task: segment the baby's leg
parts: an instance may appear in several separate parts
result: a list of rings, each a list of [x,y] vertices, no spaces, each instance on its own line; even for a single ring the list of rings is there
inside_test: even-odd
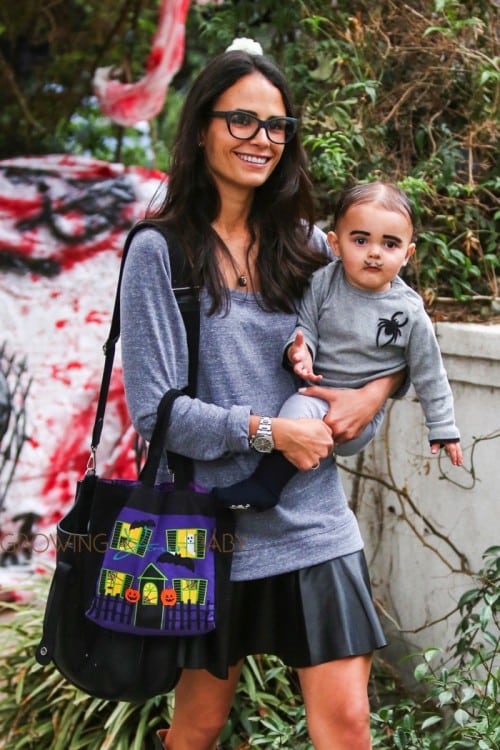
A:
[[[285,401],[280,410],[279,415],[281,417],[296,419],[299,418],[315,418],[322,419],[327,413],[329,409],[329,405],[327,401],[316,397],[308,396],[299,393],[295,393]]]
[[[323,419],[329,409],[329,403],[321,398],[307,396],[297,393],[288,398],[281,408],[279,416],[291,418],[309,417]],[[359,436],[349,441],[342,443],[335,443],[334,449],[334,453],[338,455],[345,456],[353,455],[361,451],[373,440],[385,414],[385,408],[382,408]]]
[[[298,470],[278,450],[270,454],[264,455],[253,474],[248,478],[229,487],[219,488],[214,488],[213,494],[227,506],[243,505],[247,504],[258,510],[266,510],[276,505],[285,486]],[[283,405],[278,416],[290,418],[310,417],[322,419],[328,410],[328,403],[320,399],[294,394]]]

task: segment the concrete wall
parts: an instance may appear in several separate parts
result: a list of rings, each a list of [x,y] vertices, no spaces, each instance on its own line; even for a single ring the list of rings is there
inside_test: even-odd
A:
[[[344,473],[344,479],[362,526],[375,597],[387,615],[383,621],[392,643],[385,654],[394,659],[405,653],[433,646],[447,648],[452,641],[458,615],[452,613],[461,594],[474,586],[470,573],[481,568],[484,549],[500,542],[500,325],[439,323],[436,329],[454,396],[457,420],[461,432],[466,467],[454,468],[443,451],[440,458],[431,457],[421,409],[412,388],[403,400],[392,403],[380,434],[361,459],[344,462],[353,470],[363,460],[362,473],[378,477],[380,482]]]

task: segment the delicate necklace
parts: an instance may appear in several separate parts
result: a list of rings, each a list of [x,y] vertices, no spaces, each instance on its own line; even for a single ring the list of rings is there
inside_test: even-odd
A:
[[[233,254],[226,243],[221,239],[221,243],[222,242],[231,260],[231,263],[236,274],[236,282],[237,286],[243,289],[248,286],[248,271],[246,270],[241,271],[241,270]],[[247,249],[246,253],[247,259],[254,244],[253,240]]]
[[[237,282],[238,286],[243,288],[247,286],[248,283],[246,274],[242,272],[237,278]]]
[[[227,249],[231,258],[231,262],[235,272],[236,272],[236,282],[239,287],[243,288],[247,287],[248,283],[247,272],[245,271],[241,271],[233,255],[229,249],[226,244],[226,249]]]

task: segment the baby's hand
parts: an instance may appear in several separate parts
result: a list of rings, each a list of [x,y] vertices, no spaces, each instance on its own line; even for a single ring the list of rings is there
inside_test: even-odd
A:
[[[311,382],[318,382],[322,379],[322,375],[316,375],[313,371],[313,363],[311,354],[305,342],[304,336],[302,332],[298,331],[294,341],[288,348],[287,352],[288,360],[292,364],[294,372],[302,379]]]
[[[444,447],[451,461],[454,466],[463,466],[463,456],[461,446],[459,442],[453,443],[445,443]],[[439,453],[441,447],[439,443],[432,443],[431,446],[431,454],[435,455]]]

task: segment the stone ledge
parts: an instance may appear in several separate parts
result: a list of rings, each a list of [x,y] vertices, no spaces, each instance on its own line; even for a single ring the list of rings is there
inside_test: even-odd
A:
[[[500,325],[484,325],[472,323],[437,323],[435,327],[436,332],[448,375],[450,381],[467,383],[480,386],[500,388]]]
[[[442,352],[475,358],[480,358],[496,360],[500,360],[500,325],[483,325],[475,323],[455,323],[441,322],[434,325]]]

